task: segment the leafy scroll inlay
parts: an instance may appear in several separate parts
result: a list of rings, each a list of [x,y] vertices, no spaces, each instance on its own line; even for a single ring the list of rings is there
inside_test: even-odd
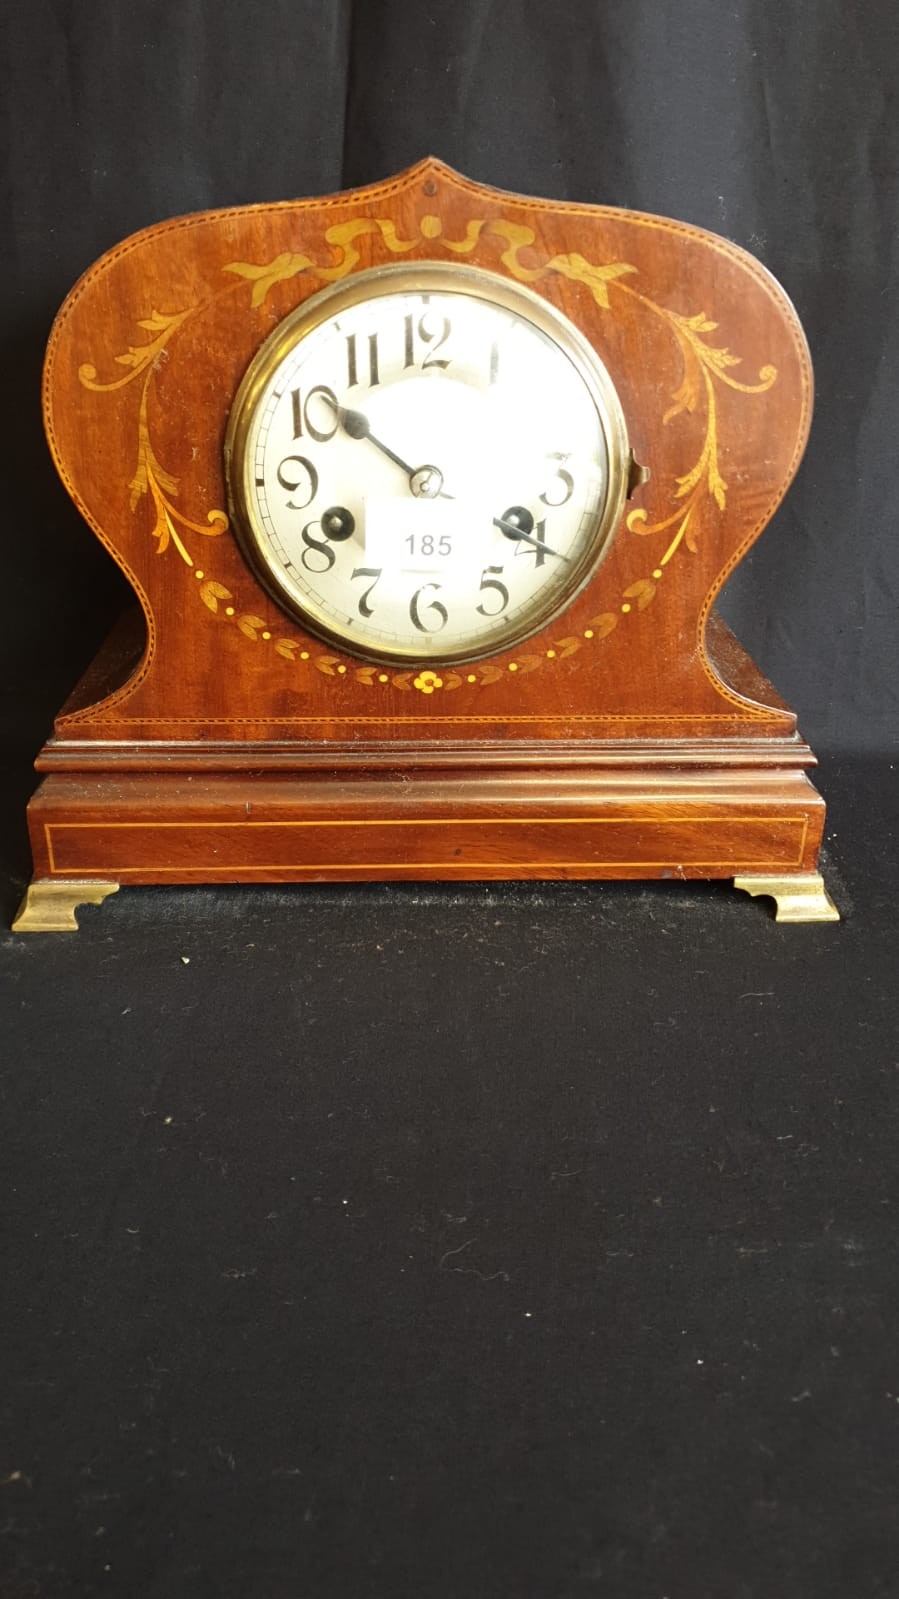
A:
[[[137,465],[129,486],[131,511],[135,510],[139,501],[149,494],[154,510],[154,521],[151,533],[157,543],[157,554],[163,554],[171,543],[187,566],[194,567],[184,536],[191,532],[207,537],[220,535],[228,529],[229,519],[222,509],[208,511],[205,524],[192,520],[172,503],[179,493],[179,482],[158,460],[152,445],[148,420],[148,401],[153,377],[160,363],[168,359],[168,346],[180,327],[196,313],[197,307],[166,315],[154,310],[149,317],[139,321],[138,326],[154,335],[147,343],[129,346],[127,351],[114,357],[116,363],[130,368],[124,377],[106,382],[99,381],[96,367],[90,362],[81,365],[78,374],[81,385],[94,392],[108,392],[121,389],[143,374],[137,420]]]
[[[142,344],[129,346],[126,351],[115,356],[115,362],[130,369],[123,377],[107,382],[98,381],[97,368],[90,361],[79,366],[78,377],[83,386],[95,392],[107,392],[123,388],[151,364],[166,358],[168,344],[185,321],[194,314],[196,307],[190,307],[186,310],[168,314],[153,310],[148,317],[140,320],[137,326],[155,336]]]

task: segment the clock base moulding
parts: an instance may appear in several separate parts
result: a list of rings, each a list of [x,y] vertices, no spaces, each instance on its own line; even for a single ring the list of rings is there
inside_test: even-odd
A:
[[[635,880],[731,879],[747,893],[774,897],[779,921],[811,921],[839,919],[816,868],[826,808],[805,774],[815,756],[795,734],[782,738],[613,739],[543,743],[486,741],[411,747],[400,743],[324,745],[298,741],[94,740],[74,736],[64,713],[36,765],[45,775],[27,810],[36,873],[13,925],[17,932],[75,931],[77,906],[98,903],[125,885],[384,881]],[[134,629],[125,618],[66,707],[83,706],[116,679],[134,654],[121,643]],[[716,643],[743,686],[768,687],[719,619],[714,620]]]
[[[102,899],[121,885],[392,881],[687,879],[733,878],[740,889],[776,897],[779,920],[833,920],[836,915],[816,868],[824,815],[823,803],[801,770],[678,769],[673,749],[666,765],[627,768],[516,768],[343,772],[269,773],[248,782],[245,773],[59,773],[45,778],[28,811],[36,873],[16,922],[16,931],[74,930],[73,907]]]
[[[825,805],[805,773],[815,763],[790,711],[711,609],[714,596],[774,513],[800,462],[811,415],[811,367],[802,329],[785,294],[760,264],[729,242],[692,226],[611,208],[538,200],[485,188],[428,159],[385,183],[324,198],[203,213],[150,227],[109,252],[80,279],[54,324],[44,373],[44,419],[53,456],[70,496],[136,591],[142,614],[116,631],[64,709],[37,763],[43,779],[28,808],[35,876],[15,924],[18,931],[74,929],[76,908],[131,884],[730,878],[749,893],[774,895],[780,920],[835,919],[817,868]],[[618,457],[629,497],[593,568],[562,608],[513,645],[446,668],[432,639],[419,666],[375,662],[316,636],[248,560],[237,527],[225,438],[243,376],[266,340],[323,289],[402,258],[405,281],[451,281],[454,262],[541,297],[597,352],[620,403],[630,457]],[[318,411],[312,441],[355,414],[341,393],[326,428]],[[345,449],[371,450],[372,435],[356,430]],[[413,356],[435,342],[426,323]],[[488,584],[489,613],[501,591]]]

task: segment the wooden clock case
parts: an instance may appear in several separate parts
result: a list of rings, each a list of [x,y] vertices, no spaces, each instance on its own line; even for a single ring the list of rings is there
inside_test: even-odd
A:
[[[767,270],[737,246],[693,226],[617,209],[536,200],[481,187],[430,159],[389,181],[331,197],[202,213],[152,226],[108,252],[78,282],[55,322],[45,364],[44,415],[52,456],[75,504],[131,582],[139,603],[117,628],[61,713],[36,765],[44,777],[28,809],[35,875],[16,923],[21,930],[75,927],[74,907],[129,884],[441,879],[736,878],[742,888],[775,895],[782,918],[835,918],[817,869],[825,806],[805,774],[815,757],[796,731],[796,719],[713,611],[714,596],[771,517],[799,465],[810,422],[813,376],[797,314]],[[622,401],[635,460],[630,498],[609,555],[566,611],[517,648],[465,666],[380,667],[321,643],[281,610],[252,576],[229,526],[223,447],[231,402],[252,356],[275,326],[310,295],[354,272],[395,261],[464,262],[527,285],[564,313],[597,348]]]

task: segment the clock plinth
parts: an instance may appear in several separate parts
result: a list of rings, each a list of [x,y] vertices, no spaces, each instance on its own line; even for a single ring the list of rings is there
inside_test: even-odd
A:
[[[751,893],[775,894],[780,919],[832,919],[817,870],[825,806],[805,775],[815,758],[796,732],[795,718],[711,609],[715,593],[775,510],[800,460],[810,416],[810,365],[798,320],[780,288],[745,252],[700,230],[626,212],[504,196],[427,161],[388,183],[326,199],[209,213],[150,228],[96,263],[63,306],[48,349],[44,408],[51,449],[71,495],[134,586],[143,615],[122,624],[68,703],[37,763],[44,778],[28,809],[36,877],[18,929],[75,925],[73,907],[129,883],[346,882],[361,880],[653,879],[733,878]],[[274,522],[278,559],[335,577],[322,605],[346,593],[346,618],[326,637],[247,553],[235,530],[222,441],[244,373],[274,329],[325,286],[390,264],[403,256],[403,284],[451,284],[454,261],[509,282],[544,298],[597,353],[617,395],[637,469],[618,459],[617,495],[604,525],[596,509],[604,478],[547,436],[551,474],[486,519],[491,552],[475,562],[470,616],[457,636],[478,640],[478,607],[493,641],[468,659],[440,653],[441,615],[468,601],[448,566],[394,581],[393,598],[423,637],[419,660],[353,647],[353,618],[369,623],[379,601],[364,541],[365,495],[355,470],[342,480],[330,442],[342,425],[346,459],[368,462],[374,423],[348,405],[331,368],[310,412],[307,380],[284,415],[301,440],[268,466],[261,443],[250,458],[267,494],[328,499],[316,523]],[[433,345],[488,386],[505,351],[457,352],[443,326],[412,320],[406,342],[371,344],[364,319],[352,325],[349,378],[404,379],[405,358],[424,364]],[[578,579],[540,619],[542,570],[577,547]],[[512,606],[526,572],[523,604],[538,607],[497,649],[496,607]],[[416,495],[423,479],[390,442],[399,495]],[[596,564],[571,541],[596,524]],[[592,510],[566,520],[563,509],[581,491]],[[438,394],[443,369],[414,391]]]
[[[706,772],[700,777],[678,768],[624,771],[414,770],[407,766],[402,774],[275,773],[249,782],[245,774],[176,775],[54,776],[45,780],[30,813],[39,882],[202,883],[326,882],[371,880],[662,879],[761,877],[766,882],[810,873],[817,854],[824,805],[801,773]]]

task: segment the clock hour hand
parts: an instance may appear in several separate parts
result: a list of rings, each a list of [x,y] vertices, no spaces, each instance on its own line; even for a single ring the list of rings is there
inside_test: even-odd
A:
[[[432,465],[413,467],[384,442],[372,433],[369,420],[363,413],[355,409],[337,406],[337,414],[339,423],[350,438],[357,440],[366,440],[397,465],[407,475],[412,493],[415,497],[432,499],[437,497],[454,498],[443,491],[443,477],[439,469]]]
[[[372,433],[368,418],[358,410],[338,406],[338,420],[349,437],[358,440],[367,440],[402,469],[411,480],[416,470],[386,444]]]
[[[569,561],[569,557],[549,546],[541,539],[534,537],[532,531],[534,524],[533,515],[523,507],[512,507],[501,517],[493,517],[493,524],[501,529],[507,538],[523,542],[539,551],[552,555],[565,562]]]

